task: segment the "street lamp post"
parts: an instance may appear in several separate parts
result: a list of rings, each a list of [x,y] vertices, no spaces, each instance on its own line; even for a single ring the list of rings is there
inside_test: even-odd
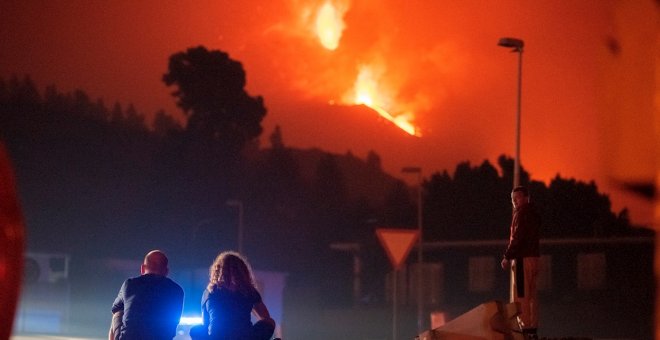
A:
[[[233,207],[237,207],[238,211],[238,237],[237,235],[238,251],[239,253],[243,254],[244,223],[243,220],[244,211],[243,202],[239,200],[229,200],[225,203],[229,206]]]
[[[417,173],[417,226],[419,237],[418,236],[417,259],[418,264],[417,269],[417,322],[418,334],[421,334],[423,330],[423,296],[422,292],[423,286],[422,281],[422,274],[423,254],[422,250],[423,240],[422,234],[423,230],[422,207],[422,172],[421,167],[413,167],[411,166],[402,168],[402,173]]]
[[[520,185],[520,141],[521,119],[521,96],[522,74],[522,57],[524,44],[523,40],[515,38],[508,38],[506,37],[499,40],[498,45],[503,47],[512,48],[512,52],[516,52],[519,54],[518,73],[517,103],[516,124],[515,139],[516,137],[515,153],[513,186],[514,188]]]
[[[522,58],[524,43],[522,39],[504,37],[499,40],[498,45],[503,47],[512,48],[512,52],[518,52],[519,56],[518,71],[517,105],[516,120],[516,128],[515,135],[516,140],[515,153],[514,168],[513,189],[520,185],[520,151],[521,109],[521,95],[522,73]],[[514,275],[512,270],[509,277],[510,281],[510,301],[514,302],[514,293],[513,289],[514,285]]]

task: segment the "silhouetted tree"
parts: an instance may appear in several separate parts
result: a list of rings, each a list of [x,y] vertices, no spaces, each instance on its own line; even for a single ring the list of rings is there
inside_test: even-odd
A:
[[[556,236],[591,237],[604,235],[608,230],[612,232],[618,219],[611,211],[611,203],[607,196],[599,193],[594,182],[585,183],[572,179],[564,179],[557,175],[551,182],[548,188],[549,199],[545,204],[545,223],[548,227],[547,233]]]
[[[109,121],[113,124],[121,124],[122,120],[123,120],[124,114],[120,103],[116,102],[114,105],[109,117],[108,116]]]
[[[261,122],[266,113],[262,97],[250,97],[245,90],[246,76],[241,63],[229,58],[228,54],[217,50],[208,51],[203,45],[172,55],[169,60],[168,72],[163,76],[163,80],[167,86],[176,86],[177,90],[173,94],[177,99],[177,104],[188,117],[186,129],[194,135],[219,144],[221,149],[216,151],[225,151],[232,155],[236,155],[246,143],[257,138],[262,132]]]
[[[454,212],[453,203],[455,194],[452,179],[445,169],[442,173],[438,172],[431,175],[430,179],[426,182],[425,187],[426,194],[424,198],[424,204],[423,209],[424,211],[425,239],[438,241],[457,238],[457,232],[456,227],[459,223],[459,216]]]
[[[182,131],[182,127],[173,117],[169,115],[163,110],[157,111],[154,119],[153,126],[154,133],[158,136],[164,137],[171,133],[174,133]]]
[[[129,105],[125,112],[124,123],[126,127],[139,130],[146,130],[145,121],[144,116],[138,113],[135,108],[133,104],[129,104]]]
[[[328,154],[323,154],[316,168],[314,188],[319,208],[328,212],[338,213],[347,198],[344,176],[336,161],[335,156]]]
[[[424,208],[425,226],[430,240],[473,239],[499,239],[507,237],[511,214],[510,194],[513,176],[513,160],[503,155],[497,159],[501,169],[501,175],[488,161],[484,161],[480,166],[474,167],[468,162],[458,164],[452,177],[446,171],[432,175],[429,181],[425,183],[426,191]],[[531,180],[527,172],[521,168],[521,183],[529,188],[532,199],[542,216],[543,224],[542,237],[604,237],[623,234],[630,235],[639,233],[630,228],[626,212],[622,211],[618,216],[611,212],[611,204],[607,195],[599,193],[595,182],[586,183],[572,179],[564,179],[557,175],[547,187],[543,182]]]
[[[276,126],[272,134],[271,134],[269,139],[271,143],[271,148],[274,150],[281,150],[285,147],[284,145],[283,138],[280,126],[276,124]]]
[[[9,82],[8,90],[9,94],[8,98],[10,104],[21,105],[25,107],[33,108],[38,107],[41,103],[41,97],[33,81],[29,76],[25,76],[22,81],[16,76],[12,76]]]
[[[0,78],[0,103],[6,103],[8,100],[9,93],[8,90],[7,85],[4,79]]]
[[[263,150],[263,160],[255,165],[254,187],[253,188],[255,199],[263,200],[266,206],[276,209],[278,214],[287,215],[293,215],[297,214],[306,191],[299,172],[299,167],[292,153],[292,150],[284,146],[281,129],[277,125],[270,137],[272,148]]]
[[[372,150],[370,150],[367,155],[366,164],[367,162],[368,167],[373,169],[376,170],[382,170],[381,162],[381,158],[380,157],[377,153]]]
[[[498,158],[498,164],[501,170],[502,174],[502,178],[504,182],[508,182],[511,190],[513,185],[513,180],[515,161],[513,158],[507,157],[504,155],[500,155]],[[530,181],[530,176],[528,172],[524,170],[521,164],[520,169],[520,174],[519,183],[526,186]]]
[[[412,198],[416,197],[412,191],[402,181],[398,181],[393,188],[388,194],[385,201],[384,213],[381,219],[381,224],[385,226],[396,227],[411,227],[416,225],[416,204]]]
[[[149,183],[145,179],[148,172],[151,148],[145,125],[140,125],[138,130],[127,128],[123,120],[114,125],[110,124],[110,114],[101,99],[91,100],[84,91],[78,90],[71,93],[61,93],[53,86],[47,86],[42,97],[29,77],[13,77],[9,82],[1,81],[6,85],[0,108],[0,132],[8,147],[16,164],[25,211],[29,221],[30,249],[76,253],[92,248],[100,254],[111,251],[103,246],[115,231],[119,233],[136,224],[117,223],[124,217],[132,223],[142,220],[140,205],[146,202],[144,189]],[[141,116],[134,111],[134,118],[139,121]]]

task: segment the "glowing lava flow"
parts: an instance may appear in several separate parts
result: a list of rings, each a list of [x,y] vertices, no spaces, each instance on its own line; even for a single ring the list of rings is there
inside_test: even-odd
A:
[[[364,65],[360,70],[354,88],[355,94],[353,103],[360,105],[361,104],[369,107],[377,112],[382,117],[393,123],[408,134],[415,136],[421,136],[418,130],[408,119],[409,114],[394,116],[392,115],[379,104],[375,103],[379,97],[381,101],[385,101],[383,97],[378,95],[378,84],[374,77],[371,69]]]
[[[395,117],[390,114],[382,108],[376,105],[371,104],[363,103],[365,105],[376,111],[382,117],[390,121],[407,133],[414,136],[421,137],[421,135],[416,127],[411,123],[410,123],[408,119],[402,115],[399,115]]]

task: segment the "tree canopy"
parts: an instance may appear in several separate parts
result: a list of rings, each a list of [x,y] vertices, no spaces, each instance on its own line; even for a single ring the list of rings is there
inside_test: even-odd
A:
[[[241,63],[230,58],[227,53],[216,50],[208,50],[201,45],[172,55],[169,60],[168,72],[163,76],[163,80],[167,86],[176,86],[177,88],[172,94],[177,99],[177,104],[188,117],[186,129],[194,135],[209,141],[217,142],[221,145],[220,149],[234,154],[238,152],[249,142],[259,137],[262,132],[261,122],[267,113],[261,96],[253,97],[245,91],[246,75]]]
[[[432,174],[424,184],[424,209],[425,239],[435,241],[485,239],[502,239],[507,237],[511,214],[510,196],[513,170],[513,159],[503,155],[498,158],[499,171],[487,159],[479,165],[473,166],[468,162],[458,163],[452,176],[446,170]],[[521,168],[521,184],[529,188],[532,201],[541,214],[543,222],[542,237],[549,238],[576,237],[608,237],[620,235],[649,234],[645,230],[631,229],[626,210],[617,213],[611,212],[611,203],[608,196],[599,192],[595,183],[563,178],[558,175],[547,185],[540,181],[532,180],[528,172]]]

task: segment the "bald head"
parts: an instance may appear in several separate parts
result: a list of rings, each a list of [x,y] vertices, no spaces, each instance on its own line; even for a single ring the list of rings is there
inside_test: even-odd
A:
[[[154,274],[163,276],[167,276],[168,272],[168,259],[166,255],[162,251],[158,250],[151,250],[145,257],[141,269],[141,274]]]

